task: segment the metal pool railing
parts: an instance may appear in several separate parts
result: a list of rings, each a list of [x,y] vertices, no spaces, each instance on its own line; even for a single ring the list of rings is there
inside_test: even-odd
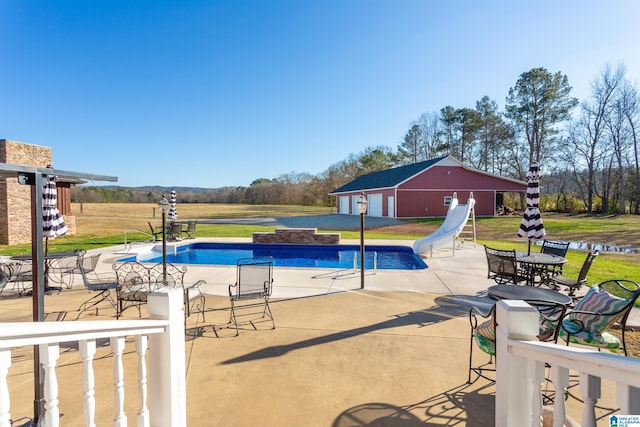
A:
[[[128,242],[128,235],[130,231],[134,231],[138,233],[141,233],[151,238],[152,242],[155,238],[156,237],[149,233],[139,229],[135,228],[127,228],[125,231],[124,244],[124,248],[122,252],[127,253],[131,250],[132,242]]]
[[[357,267],[358,253],[354,251],[353,260],[353,267],[354,273],[357,272]],[[373,266],[374,275],[376,272],[377,274],[377,252],[374,251]]]

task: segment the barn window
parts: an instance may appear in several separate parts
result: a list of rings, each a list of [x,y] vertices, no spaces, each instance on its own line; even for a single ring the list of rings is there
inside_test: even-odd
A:
[[[445,196],[444,199],[444,206],[449,206],[451,205],[452,197],[453,196]]]

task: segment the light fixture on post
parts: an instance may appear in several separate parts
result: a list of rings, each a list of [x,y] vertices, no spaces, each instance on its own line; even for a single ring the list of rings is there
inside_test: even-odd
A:
[[[361,280],[361,289],[364,289],[364,226],[364,215],[367,211],[368,203],[364,193],[362,193],[357,202],[357,208],[360,215],[360,262]]]
[[[165,285],[167,284],[166,275],[166,214],[169,209],[169,203],[164,194],[162,198],[158,203],[158,206],[162,216],[162,262],[163,284]]]

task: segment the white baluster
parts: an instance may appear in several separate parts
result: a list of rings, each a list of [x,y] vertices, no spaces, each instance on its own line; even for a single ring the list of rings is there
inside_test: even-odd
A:
[[[597,401],[600,397],[601,391],[601,378],[584,373],[580,373],[580,384],[579,388],[583,398],[584,404],[582,418],[582,425],[586,427],[596,426],[596,419],[595,408]]]
[[[114,356],[114,395],[115,409],[116,413],[113,422],[113,427],[127,427],[127,418],[124,409],[124,371],[122,357],[124,349],[125,343],[124,337],[112,337],[110,344],[110,348]]]
[[[136,352],[138,360],[138,387],[140,408],[137,417],[137,426],[149,427],[149,414],[147,406],[147,369],[145,357],[148,345],[147,342],[148,340],[146,335],[138,335],[136,338]]]
[[[542,389],[542,385],[544,381],[544,363],[531,360],[529,360],[530,368],[529,367],[532,392],[532,419],[532,425],[540,425],[542,418],[542,399],[541,395]]]
[[[617,402],[621,410],[620,414],[640,414],[640,388],[639,388],[619,383],[618,382],[616,392],[617,398]]]
[[[95,340],[81,340],[79,343],[79,352],[83,362],[84,375],[83,376],[83,402],[85,421],[85,425],[89,427],[95,427],[95,378],[93,366],[93,362],[96,351],[96,344]]]
[[[0,350],[0,427],[8,427],[11,425],[10,418],[10,399],[9,390],[7,382],[8,371],[11,364],[11,351],[8,349],[4,350]]]
[[[40,361],[44,372],[44,376],[45,422],[48,427],[58,427],[60,415],[59,416],[58,383],[55,369],[59,355],[59,344],[55,343],[53,344],[43,344],[39,346]]]
[[[551,378],[554,388],[555,395],[553,409],[554,427],[562,427],[565,425],[566,417],[566,411],[564,395],[565,391],[568,386],[569,374],[569,369],[555,366],[551,368]]]

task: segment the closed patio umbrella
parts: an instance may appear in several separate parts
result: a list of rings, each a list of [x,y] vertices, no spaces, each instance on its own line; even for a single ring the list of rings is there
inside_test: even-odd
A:
[[[48,238],[54,238],[66,234],[68,230],[66,225],[57,207],[57,192],[56,183],[57,177],[53,175],[47,175],[47,181],[43,188],[42,197],[43,232],[47,245],[44,250],[46,254],[48,243]]]
[[[530,253],[531,241],[544,238],[546,234],[540,212],[539,207],[540,193],[539,189],[540,171],[538,162],[533,162],[530,166],[530,168],[526,175],[528,183],[527,189],[526,200],[527,205],[518,233],[518,237],[527,237],[529,240],[528,253]]]
[[[48,242],[49,238],[54,238],[66,234],[68,229],[57,207],[57,188],[56,183],[57,177],[53,175],[47,175],[46,184],[43,186],[42,195],[43,237],[45,237],[45,258],[48,253]],[[45,290],[50,291],[55,288],[50,288],[48,282],[48,263],[45,261]]]
[[[177,220],[178,216],[177,210],[176,207],[176,193],[175,189],[172,189],[170,194],[169,205],[170,203],[170,208],[168,213],[167,216],[171,221],[173,221]]]

